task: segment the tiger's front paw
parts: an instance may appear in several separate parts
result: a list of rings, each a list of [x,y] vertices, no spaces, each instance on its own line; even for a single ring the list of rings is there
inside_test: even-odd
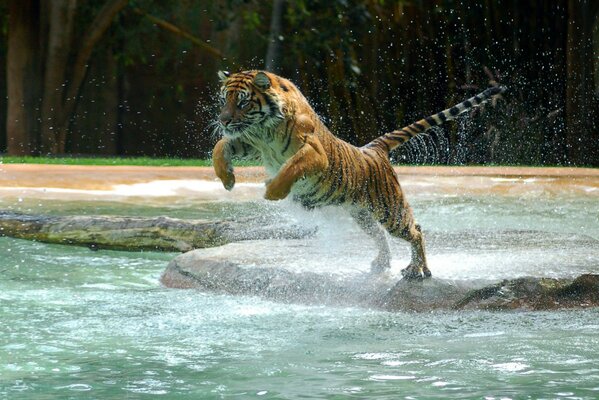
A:
[[[232,168],[219,168],[215,163],[215,170],[217,177],[222,181],[223,185],[226,190],[231,191],[233,188],[235,184],[235,176],[233,172]]]
[[[221,178],[223,185],[226,190],[231,191],[233,188],[235,184],[235,177],[233,173],[232,172],[228,172],[225,176]]]
[[[287,197],[291,190],[291,186],[280,182],[275,179],[267,184],[265,193],[264,198],[268,200],[281,200]]]
[[[233,172],[233,168],[226,163],[219,160],[214,160],[214,166],[215,172],[217,176],[221,181],[225,189],[229,191],[232,190],[235,184],[235,176]]]

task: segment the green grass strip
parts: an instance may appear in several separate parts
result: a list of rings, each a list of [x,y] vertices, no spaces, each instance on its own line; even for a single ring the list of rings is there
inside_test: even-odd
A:
[[[81,165],[104,166],[184,166],[188,167],[195,166],[212,166],[211,160],[207,159],[190,159],[168,158],[134,157],[27,157],[5,156],[0,156],[0,163],[9,164],[41,164],[64,165]]]

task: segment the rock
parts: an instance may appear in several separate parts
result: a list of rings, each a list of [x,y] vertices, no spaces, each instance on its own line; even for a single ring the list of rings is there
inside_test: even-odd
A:
[[[454,309],[476,309],[499,310],[527,309],[532,310],[549,310],[567,308],[581,308],[599,305],[599,275],[593,274],[585,274],[573,279],[537,278],[521,278],[510,280],[505,280],[497,284],[471,291],[455,304]]]
[[[235,263],[205,258],[202,252],[193,251],[177,257],[170,263],[161,278],[162,285],[172,288],[194,288],[207,292],[257,296],[266,299],[280,302],[308,304],[319,304],[339,306],[356,306],[383,309],[393,311],[419,311],[448,308],[469,290],[462,285],[433,278],[420,282],[397,281],[393,277],[386,275],[379,276],[368,273],[360,273],[349,275],[307,272],[293,272],[283,268],[244,266]]]
[[[398,281],[392,276],[378,276],[365,273],[346,275],[328,273],[294,272],[282,268],[247,266],[227,261],[207,258],[198,250],[180,255],[171,261],[161,278],[162,285],[172,288],[193,288],[208,292],[256,296],[269,300],[292,303],[366,307],[392,311],[471,310],[475,309],[484,310],[551,310],[563,308],[581,308],[599,305],[599,275],[591,274],[582,275],[575,279],[533,278],[508,279],[496,284],[482,284],[471,281],[452,281],[433,278],[422,281]]]
[[[203,291],[239,295],[251,295],[281,302],[312,304],[351,305],[361,305],[366,306],[381,303],[387,290],[392,289],[392,282],[384,279],[380,280],[373,279],[369,274],[360,274],[352,279],[347,279],[335,274],[324,274],[309,272],[292,272],[283,268],[246,267],[230,262],[204,259],[202,253],[191,251],[172,260],[161,277],[161,281],[164,286],[172,288],[195,288]]]
[[[107,216],[56,216],[34,215],[0,212],[0,235],[49,243],[66,244],[85,246],[95,249],[173,251],[181,252],[199,248],[218,246],[234,241],[270,238],[303,238],[314,232],[309,229],[287,225],[279,225],[265,218],[238,219],[229,221],[183,220],[164,217],[146,218]]]
[[[472,283],[444,280],[433,277],[432,278],[420,281],[408,281],[401,279],[388,291],[380,305],[380,307],[388,311],[416,311],[421,312],[435,310],[449,309],[467,293],[471,290]]]

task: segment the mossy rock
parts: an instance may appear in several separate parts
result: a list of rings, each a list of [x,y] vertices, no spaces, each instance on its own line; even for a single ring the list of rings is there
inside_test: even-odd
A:
[[[164,217],[151,218],[106,216],[58,216],[34,215],[0,212],[0,235],[49,243],[85,246],[95,249],[104,249],[138,251],[148,250],[182,252],[194,249],[218,246],[234,241],[269,238],[303,238],[314,232],[301,227],[278,224],[274,221],[258,218],[239,219],[227,221],[193,220],[183,220]]]

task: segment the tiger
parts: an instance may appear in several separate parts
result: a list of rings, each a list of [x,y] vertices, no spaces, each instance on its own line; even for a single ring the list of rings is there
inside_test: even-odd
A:
[[[410,243],[411,249],[411,262],[400,272],[405,280],[424,279],[432,276],[426,260],[424,236],[403,193],[397,176],[390,161],[390,152],[431,128],[442,124],[502,93],[506,88],[498,86],[491,87],[461,103],[399,129],[386,133],[361,147],[357,147],[333,135],[316,113],[299,89],[289,80],[270,72],[259,70],[249,70],[236,73],[219,71],[220,89],[219,94],[221,109],[215,124],[220,137],[212,152],[213,168],[226,190],[233,190],[235,178],[232,160],[254,160],[262,163],[268,176],[264,198],[268,200],[282,200],[289,196],[308,209],[330,205],[339,205],[347,209],[360,228],[375,240],[378,252],[369,269],[374,275],[390,270],[391,255],[385,232]]]

